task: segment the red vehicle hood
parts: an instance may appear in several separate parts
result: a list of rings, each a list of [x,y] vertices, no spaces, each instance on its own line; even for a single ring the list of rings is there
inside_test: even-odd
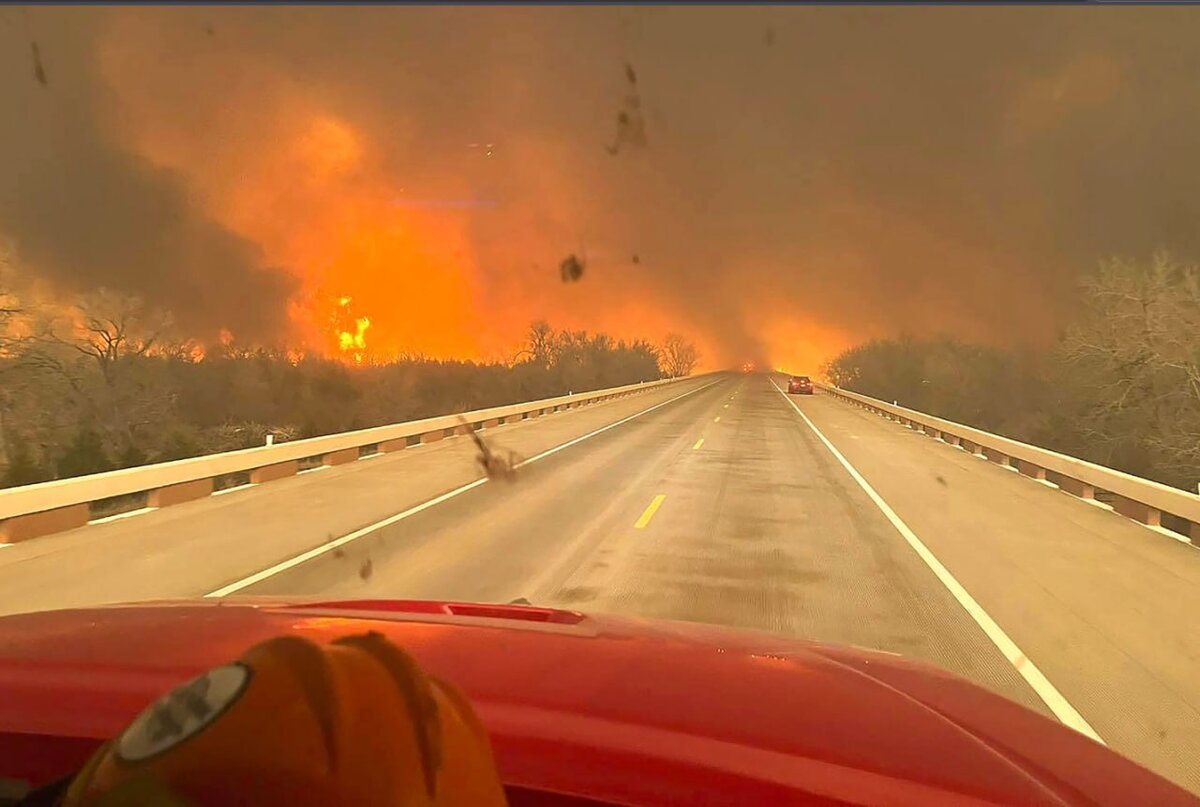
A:
[[[549,609],[408,601],[311,602],[234,599],[117,606],[0,617],[0,777],[42,781],[74,769],[102,739],[115,735],[147,702],[206,668],[231,660],[261,639],[289,632],[321,641],[364,630],[380,631],[410,651],[428,669],[462,687],[490,731],[502,775],[514,794],[545,791],[619,803],[809,803],[1198,804],[1189,794],[1068,728],[950,674],[888,654],[692,624],[593,616]]]

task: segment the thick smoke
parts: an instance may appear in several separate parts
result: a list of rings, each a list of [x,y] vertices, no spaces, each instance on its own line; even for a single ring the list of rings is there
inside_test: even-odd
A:
[[[278,337],[285,325],[286,301],[291,285],[289,276],[265,268],[256,244],[229,231],[196,206],[185,178],[169,168],[155,166],[124,143],[96,59],[96,44],[106,28],[102,17],[87,9],[18,11],[4,10],[4,57],[0,62],[0,93],[6,112],[0,119],[0,233],[12,244],[20,261],[66,293],[104,287],[136,294],[173,312],[183,330],[197,336],[214,336],[221,327],[250,338]]]
[[[6,48],[0,90],[29,116],[6,116],[0,126],[0,227],[16,238],[27,261],[65,280],[95,280],[107,272],[175,304],[195,303],[198,321],[244,320],[283,296],[249,241],[222,228],[255,167],[296,136],[305,115],[345,121],[369,151],[370,182],[462,236],[441,258],[470,265],[455,322],[484,341],[510,340],[534,316],[629,335],[673,329],[697,335],[712,364],[758,359],[810,361],[851,341],[878,334],[947,332],[1000,342],[1045,339],[1070,316],[1074,279],[1111,253],[1140,255],[1165,246],[1188,258],[1200,258],[1200,164],[1191,145],[1200,137],[1200,18],[1186,9],[1142,8],[349,8],[208,8],[33,12],[48,84],[35,81],[27,44]],[[614,123],[629,122],[630,72],[636,72],[638,138],[613,149]],[[579,283],[562,284],[558,264],[570,253],[587,260]],[[271,227],[317,230],[321,212],[307,211]],[[321,270],[266,249],[266,256],[306,276]],[[372,336],[388,333],[387,312],[373,311]],[[158,169],[142,155],[151,132]]]

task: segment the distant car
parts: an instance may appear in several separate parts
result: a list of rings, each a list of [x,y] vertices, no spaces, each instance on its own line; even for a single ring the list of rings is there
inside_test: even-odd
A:
[[[788,392],[791,394],[813,394],[813,387],[811,379],[807,376],[792,376],[788,383]]]

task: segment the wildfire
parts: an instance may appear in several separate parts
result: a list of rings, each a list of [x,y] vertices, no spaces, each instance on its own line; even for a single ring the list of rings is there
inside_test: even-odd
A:
[[[344,352],[353,351],[355,363],[361,363],[366,346],[365,333],[371,323],[369,318],[361,317],[356,320],[356,331],[352,333],[345,331],[339,332],[339,347]]]
[[[362,316],[354,318],[352,330],[340,327],[336,329],[339,350],[343,353],[350,354],[356,363],[362,363],[366,346],[366,332],[371,326],[370,317]],[[339,316],[335,316],[335,322],[344,321],[350,317],[348,309],[352,300],[349,296],[338,297]]]
[[[837,329],[783,317],[774,318],[768,315],[763,322],[762,330],[770,355],[770,366],[785,367],[789,372],[818,374],[823,363],[854,343],[854,336]]]
[[[230,88],[233,93],[253,93],[222,101],[215,130],[201,132],[164,112],[173,102],[159,91],[170,81],[147,82],[158,64],[137,41],[122,39],[105,50],[106,68],[134,122],[133,146],[140,155],[183,174],[219,223],[257,245],[270,266],[282,267],[299,282],[288,307],[291,328],[277,339],[309,354],[362,363],[411,354],[478,359],[511,355],[530,321],[548,317],[559,327],[604,331],[620,338],[654,338],[680,328],[679,315],[639,292],[642,281],[627,268],[589,273],[586,290],[561,286],[554,269],[566,244],[574,245],[577,222],[588,218],[589,197],[576,198],[576,185],[541,179],[554,173],[524,171],[521,166],[540,166],[547,157],[537,139],[518,150],[496,147],[485,168],[446,152],[427,165],[408,153],[420,117],[407,119],[403,138],[382,137],[367,124],[321,108],[318,98],[292,83]],[[470,136],[461,148],[483,157],[493,149],[485,138]],[[210,171],[213,148],[219,145],[226,170]],[[492,188],[509,188],[511,202],[497,203]],[[230,114],[230,109],[270,110],[269,114]],[[716,357],[716,349],[700,345],[706,357]],[[130,18],[126,37],[141,24]]]

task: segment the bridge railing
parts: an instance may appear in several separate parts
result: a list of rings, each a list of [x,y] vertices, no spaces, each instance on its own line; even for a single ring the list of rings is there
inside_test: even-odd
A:
[[[1037,480],[1048,481],[1047,473],[1059,488],[1080,498],[1095,501],[1098,491],[1105,491],[1114,511],[1150,526],[1162,528],[1163,513],[1173,515],[1179,520],[1171,525],[1181,538],[1200,540],[1200,495],[1138,477],[1080,459],[1031,445],[829,385],[817,384],[818,388],[829,395],[976,454]]]
[[[387,453],[465,433],[470,429],[483,429],[651,390],[683,379],[667,379],[581,393],[299,440],[0,490],[0,542],[10,543],[82,526],[94,518],[95,504],[130,497],[140,500],[142,506],[158,508],[212,495],[222,487],[263,483],[291,476],[304,469],[339,465],[380,453]]]

